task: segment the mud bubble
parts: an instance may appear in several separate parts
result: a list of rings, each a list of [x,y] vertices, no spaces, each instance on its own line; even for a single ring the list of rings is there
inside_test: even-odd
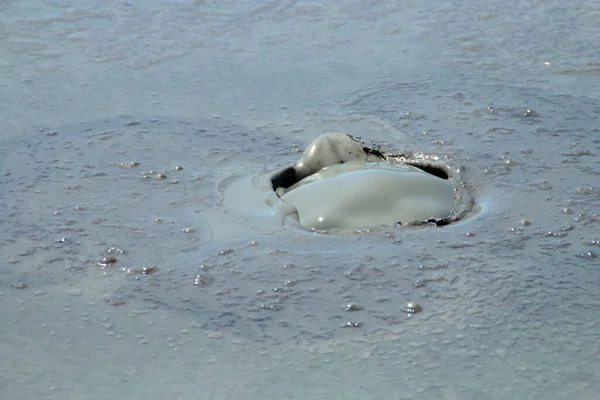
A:
[[[293,217],[305,228],[316,231],[371,228],[386,226],[446,225],[461,218],[469,208],[467,198],[455,173],[446,165],[433,157],[418,156],[414,153],[408,154],[385,154],[377,149],[366,146],[350,135],[342,133],[328,133],[318,137],[308,146],[299,161],[261,176],[247,177],[226,181],[221,185],[224,206],[247,215],[270,217]]]

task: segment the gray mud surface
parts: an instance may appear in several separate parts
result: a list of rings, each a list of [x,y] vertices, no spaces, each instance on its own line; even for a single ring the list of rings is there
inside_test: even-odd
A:
[[[487,1],[482,3],[342,2],[335,6],[300,2],[94,2],[32,1],[0,2],[0,87],[5,94],[0,141],[0,399],[164,398],[409,399],[598,399],[600,392],[599,260],[600,256],[600,139],[597,84],[600,10],[594,1],[569,8],[558,2],[529,3]],[[388,153],[420,152],[437,155],[460,175],[481,211],[471,217],[445,227],[371,229],[334,235],[313,234],[291,223],[240,216],[223,207],[220,186],[233,177],[265,173],[296,161],[310,140],[325,132],[347,132]],[[410,315],[402,310],[415,301],[423,310]],[[103,267],[97,263],[112,256],[117,262]]]

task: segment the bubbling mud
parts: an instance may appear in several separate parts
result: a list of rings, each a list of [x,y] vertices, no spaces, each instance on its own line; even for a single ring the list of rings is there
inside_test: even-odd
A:
[[[221,186],[224,206],[240,213],[257,217],[283,219],[292,215],[304,228],[317,231],[371,228],[382,226],[407,225],[412,226],[426,224],[445,225],[464,216],[470,207],[464,186],[449,167],[434,160],[407,155],[387,155],[376,149],[365,146],[350,135],[341,133],[330,133],[319,136],[307,148],[298,162],[261,176],[232,178],[223,182]]]

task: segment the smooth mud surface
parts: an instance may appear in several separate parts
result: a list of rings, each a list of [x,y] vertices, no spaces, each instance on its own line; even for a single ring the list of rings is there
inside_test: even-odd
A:
[[[0,2],[1,89],[11,101],[2,111],[0,141],[0,395],[2,399],[160,398],[413,399],[596,399],[600,393],[599,319],[600,193],[597,176],[600,160],[597,90],[599,10],[592,4],[570,9],[555,1],[528,6],[515,1],[471,5],[341,1],[336,7],[296,2],[273,3],[115,2],[99,5],[51,1]],[[473,214],[444,227],[354,229],[338,235],[313,233],[264,208],[246,215],[232,210],[222,192],[239,177],[260,176],[297,161],[308,143],[323,132],[349,132],[389,154],[433,155],[457,173],[474,202]]]

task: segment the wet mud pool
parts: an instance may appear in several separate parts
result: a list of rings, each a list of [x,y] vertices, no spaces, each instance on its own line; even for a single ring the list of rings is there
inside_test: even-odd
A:
[[[598,98],[600,11],[594,2],[488,2],[343,1],[327,3],[290,1],[119,1],[25,0],[0,2],[0,86],[5,99],[0,112],[0,397],[4,400],[105,398],[302,399],[598,399],[600,391],[598,260],[600,252],[600,226]],[[313,233],[314,223],[302,223],[303,204],[336,222],[325,201],[314,207],[314,194],[294,200],[292,194],[309,193],[320,180],[348,178],[355,184],[362,169],[381,168],[381,160],[326,171],[270,185],[267,199],[245,195],[265,176],[297,165],[312,141],[326,132],[346,132],[396,164],[431,162],[445,166],[454,190],[465,190],[472,200],[472,212],[444,226],[385,223],[383,227],[355,224]],[[343,196],[354,211],[361,197]]]
[[[455,325],[461,319],[484,324],[518,315],[526,322],[552,320],[556,329],[565,322],[559,315],[591,322],[584,312],[599,299],[588,297],[598,270],[593,267],[598,250],[598,187],[591,185],[599,143],[583,127],[573,132],[568,110],[556,112],[552,104],[536,103],[536,113],[505,100],[501,106],[475,106],[463,99],[467,93],[451,101],[465,117],[462,134],[447,143],[440,128],[426,133],[427,142],[415,139],[405,144],[380,141],[382,151],[417,151],[419,143],[428,143],[424,149],[460,172],[482,211],[476,217],[444,227],[351,229],[335,235],[311,232],[293,224],[284,226],[279,216],[245,215],[228,210],[219,187],[241,172],[267,173],[297,159],[303,150],[299,142],[280,137],[270,129],[252,129],[219,121],[121,117],[48,129],[33,129],[7,155],[3,170],[3,217],[6,235],[2,246],[10,266],[0,279],[5,288],[35,291],[38,285],[53,285],[66,291],[86,287],[114,307],[136,302],[149,310],[164,309],[191,315],[198,327],[212,331],[225,330],[252,340],[310,340],[389,331],[415,318],[429,322],[433,319]],[[550,298],[541,289],[551,278],[568,289],[554,289]],[[468,124],[474,121],[489,128],[482,132],[472,131]],[[408,302],[417,302],[422,312],[406,313]],[[357,108],[378,98],[371,93],[366,100],[356,99]],[[497,141],[505,142],[504,152],[493,153]],[[586,113],[587,103],[581,103],[576,113]],[[404,124],[406,115],[387,122]],[[469,144],[476,141],[483,150],[475,151]]]

